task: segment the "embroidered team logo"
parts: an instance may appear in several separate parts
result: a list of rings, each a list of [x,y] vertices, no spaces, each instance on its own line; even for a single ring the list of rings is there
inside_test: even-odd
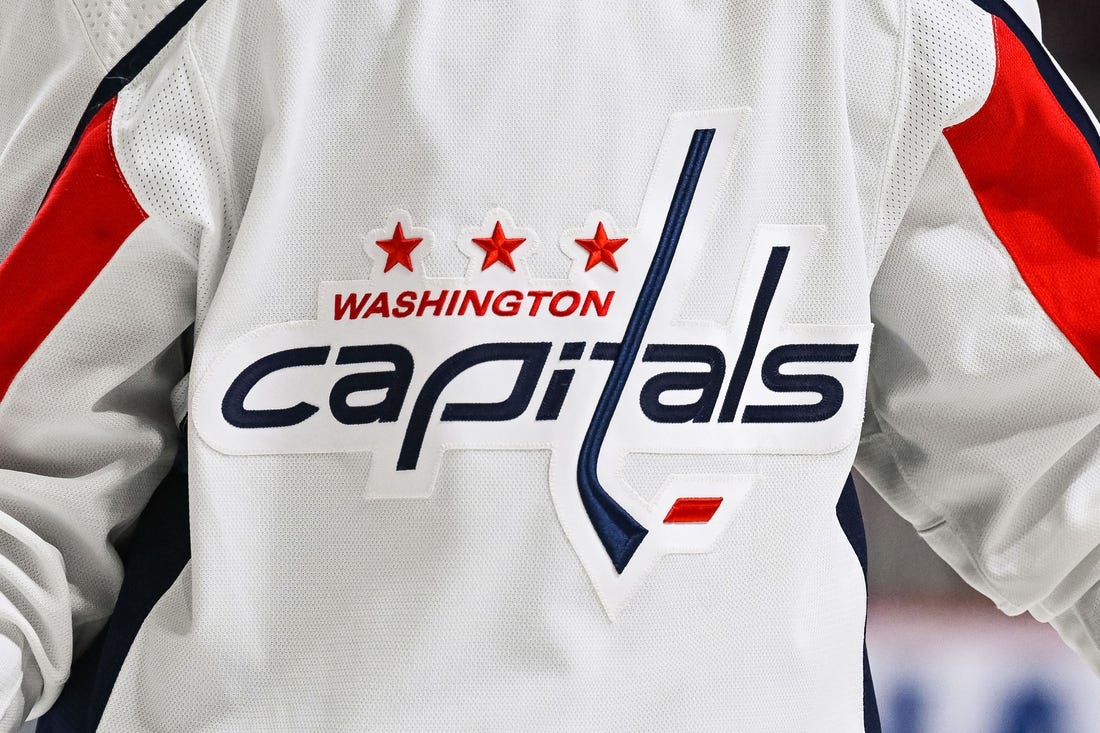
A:
[[[728,322],[687,321],[680,316],[684,295],[702,268],[710,220],[742,136],[747,109],[675,115],[668,125],[637,223],[626,228],[605,212],[590,212],[582,223],[547,241],[498,208],[462,232],[458,246],[466,263],[461,273],[434,277],[428,258],[442,243],[407,211],[394,212],[360,244],[372,263],[367,279],[319,284],[317,320],[272,325],[243,336],[199,379],[191,415],[202,439],[224,454],[372,452],[365,491],[373,499],[408,499],[432,494],[444,450],[551,449],[550,491],[560,520],[608,613],[613,619],[656,561],[668,553],[707,553],[721,535],[754,482],[752,475],[694,473],[667,476],[658,495],[648,501],[626,484],[621,469],[629,454],[826,454],[842,449],[859,437],[871,326],[788,323],[785,313],[824,229],[810,225],[759,225],[740,273],[728,273],[738,299]],[[558,247],[572,262],[567,280],[534,277],[532,260],[546,246]]]

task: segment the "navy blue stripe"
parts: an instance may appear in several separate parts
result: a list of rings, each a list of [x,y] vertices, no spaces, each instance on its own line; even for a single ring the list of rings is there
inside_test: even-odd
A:
[[[54,183],[74,151],[87,126],[98,111],[127,85],[163,50],[204,4],[207,0],[184,0],[170,12],[111,69],[97,87],[79,123],[54,177]]]
[[[137,521],[133,535],[120,552],[124,565],[124,577],[112,616],[105,628],[80,658],[75,660],[68,680],[55,704],[37,722],[37,733],[93,733],[97,728],[124,661],[140,628],[155,604],[175,581],[190,559],[189,517],[186,448],[184,443],[169,474],[153,493]],[[54,183],[67,163],[90,121],[101,108],[135,78],[186,25],[204,4],[206,0],[185,0],[169,13],[111,69],[96,89],[79,123],[54,177]],[[193,329],[188,328],[181,341],[185,359],[189,364],[193,343]]]
[[[730,387],[719,414],[718,422],[732,422],[735,418],[755,355],[758,349],[764,326],[790,251],[790,247],[774,247],[769,257],[758,293],[751,313],[744,340],[730,380]]]
[[[673,260],[707,155],[715,133],[715,129],[701,129],[694,132],[656,251],[608,378],[581,447],[577,471],[578,487],[583,505],[617,572],[623,571],[647,533],[646,529],[615,501],[601,485],[597,473],[598,458],[612,417],[618,404]]]
[[[120,553],[124,563],[124,579],[110,620],[93,645],[75,662],[69,678],[58,700],[38,722],[37,733],[92,733],[97,728],[122,666],[141,627],[157,602],[176,580],[190,559],[190,548],[187,476],[174,467],[153,494],[138,520],[134,533]],[[176,463],[186,465],[185,458]]]
[[[839,523],[854,551],[862,568],[866,580],[868,561],[866,535],[857,493],[852,479],[849,475],[837,504],[836,513]],[[881,733],[881,726],[866,647],[866,641],[864,638],[863,653],[864,681],[864,726],[866,733]]]
[[[1093,123],[1087,110],[1058,69],[1043,44],[1034,34],[1030,28],[1004,0],[972,0],[976,5],[992,15],[1001,19],[1026,48],[1035,65],[1063,109],[1084,137],[1100,166],[1100,134]]]

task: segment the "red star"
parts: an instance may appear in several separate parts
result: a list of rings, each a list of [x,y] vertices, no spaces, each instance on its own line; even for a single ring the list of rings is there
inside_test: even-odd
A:
[[[495,263],[500,262],[512,270],[516,269],[511,253],[524,242],[526,238],[507,238],[504,233],[501,222],[497,220],[491,237],[482,237],[472,238],[472,241],[484,250],[486,254],[482,267],[483,272]]]
[[[608,239],[602,220],[598,225],[594,238],[587,239],[578,238],[575,241],[590,253],[585,268],[586,273],[601,262],[618,272],[618,267],[613,254],[629,240],[626,238]]]
[[[412,273],[413,265],[411,258],[412,251],[422,242],[424,238],[406,238],[404,234],[402,224],[397,222],[391,239],[377,240],[376,244],[387,254],[387,259],[384,272],[388,272],[399,263]]]

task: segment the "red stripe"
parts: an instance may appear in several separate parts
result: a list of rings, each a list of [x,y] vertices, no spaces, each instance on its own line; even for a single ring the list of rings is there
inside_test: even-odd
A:
[[[1054,95],[1022,43],[1001,19],[993,19],[999,61],[991,94],[982,109],[972,118],[944,131],[992,229],[1014,261],[1026,285],[1047,314],[1095,373],[1100,374],[1100,168],[1089,144]]]
[[[119,169],[111,139],[110,124],[115,102],[113,98],[94,116],[31,226],[0,267],[0,400],[6,394],[16,375],[95,279],[134,230],[147,218]]]
[[[674,523],[706,523],[711,520],[723,501],[722,497],[692,498],[687,497],[677,499],[662,522],[667,524]]]

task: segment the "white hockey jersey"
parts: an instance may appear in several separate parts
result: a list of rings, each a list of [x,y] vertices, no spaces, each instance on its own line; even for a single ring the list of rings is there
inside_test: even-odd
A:
[[[853,463],[967,579],[1007,610],[1048,619],[1093,666],[1100,666],[1098,443],[1100,340],[1096,300],[1100,138],[1088,112],[1021,20],[1001,0],[864,0],[844,4],[670,3],[301,4],[188,0],[173,17],[182,30],[97,105],[36,219],[0,267],[0,696],[7,721],[44,713],[105,623],[134,625],[124,649],[99,644],[118,664],[90,685],[99,710],[83,723],[106,731],[451,730],[858,731],[876,725],[865,696],[863,573],[837,504]],[[155,570],[158,540],[132,536],[136,518],[182,448],[187,450],[190,559],[145,617],[127,611],[120,550]],[[187,370],[180,335],[193,326],[195,351]]]
[[[125,0],[83,0],[80,4],[55,0],[6,0],[0,6],[0,195],[0,256],[6,255],[33,219],[87,105],[105,76],[125,75],[127,54],[175,7],[179,0],[144,0],[138,4]]]

